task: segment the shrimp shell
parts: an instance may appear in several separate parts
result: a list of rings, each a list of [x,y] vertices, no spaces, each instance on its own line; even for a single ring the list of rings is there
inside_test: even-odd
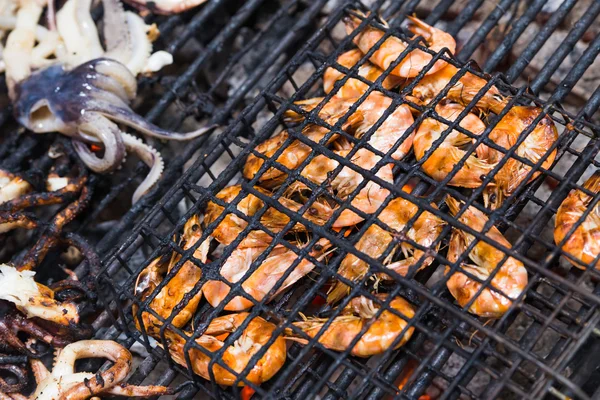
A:
[[[239,375],[246,367],[251,358],[267,343],[272,336],[276,326],[260,317],[255,317],[249,323],[240,337],[230,346],[225,351],[218,362],[213,365],[212,370],[216,384],[232,386]],[[256,362],[245,378],[256,385],[260,385],[273,377],[285,363],[287,350],[285,341],[282,336],[278,336],[268,349],[261,359]],[[248,313],[238,313],[215,318],[210,324],[205,333],[196,339],[196,344],[213,353],[223,348],[225,338],[231,333],[237,330],[249,315]],[[180,335],[167,330],[165,334],[169,352],[174,361],[187,368],[185,356],[186,339]],[[212,379],[208,369],[212,357],[192,346],[188,352],[193,370],[197,374],[208,380]],[[220,366],[221,362],[236,372],[235,376]],[[244,382],[240,381],[238,386],[244,386]],[[185,334],[191,336],[190,332]]]
[[[335,94],[336,97],[345,98],[354,98],[359,97],[368,90],[369,85],[358,79],[350,78],[346,82]],[[333,67],[326,68],[323,78],[323,89],[326,94],[331,92],[336,82],[344,78],[346,74]],[[346,68],[350,69],[358,63],[364,54],[358,49],[352,49],[340,55],[337,60],[338,64]],[[367,61],[359,67],[357,74],[369,81],[374,82],[382,75],[384,71]],[[391,89],[399,85],[402,80],[398,77],[389,74],[381,83],[385,89]]]
[[[600,204],[596,203],[585,219],[575,230],[570,236],[566,236],[578,222],[579,223],[584,212],[590,207],[593,197],[580,190],[574,189],[569,194],[562,203],[558,209],[556,216],[554,235],[554,241],[558,245],[567,237],[567,239],[563,245],[562,250],[575,258],[575,260],[568,259],[576,268],[585,269],[589,265],[594,264],[596,269],[600,269],[600,261],[596,261],[600,252]],[[596,171],[583,185],[584,188],[594,193],[600,192],[600,171]]]
[[[467,152],[461,148],[475,140],[456,130],[452,130],[444,139],[442,143],[434,150],[422,164],[422,169],[430,176],[438,181],[444,180],[465,156]],[[468,188],[476,188],[482,186],[482,179],[491,172],[495,164],[488,161],[488,147],[480,144],[473,154],[469,155],[464,164],[451,178],[448,184]],[[415,136],[414,147],[416,159],[420,161],[426,153],[448,128],[448,126],[434,118],[427,118],[420,125]],[[459,126],[469,131],[475,135],[479,135],[485,131],[485,124],[474,114],[469,113],[459,122]],[[436,112],[443,118],[450,121],[455,121],[459,114],[464,110],[463,106],[452,103],[436,105]]]
[[[446,48],[453,55],[456,49],[456,43],[453,37],[449,34],[431,26],[414,17],[407,17],[410,21],[409,30],[416,35],[423,36],[429,49],[435,52],[439,52]],[[409,44],[394,36],[389,36],[370,57],[370,61],[383,70],[387,70],[393,62],[397,60],[407,48]],[[416,48],[407,54],[397,66],[391,71],[392,75],[407,78],[414,78],[432,61],[433,55]],[[385,32],[368,24],[354,39],[354,42],[363,54],[367,54],[385,34]],[[363,19],[350,15],[344,18],[347,34],[351,34],[361,23]],[[438,60],[427,70],[426,75],[433,74],[448,64],[442,60]],[[358,11],[353,11],[364,18],[368,16]]]
[[[202,277],[202,271],[193,261],[186,261],[171,279],[161,290],[151,302],[148,307],[164,319],[168,318],[176,306],[183,303],[189,296]],[[169,272],[182,257],[175,251],[166,270],[161,258],[155,260],[141,272],[136,283],[135,294],[143,299],[147,297],[158,285],[162,279],[164,272]],[[184,227],[184,234],[180,244],[184,250],[191,248],[203,236],[198,215],[193,215],[186,223]],[[198,291],[195,295],[190,298],[182,309],[177,312],[170,325],[180,328],[184,326],[192,317],[202,297],[202,292]],[[158,335],[162,325],[161,321],[148,312],[142,312],[142,322],[136,318],[136,324],[139,330],[141,322],[149,334]],[[205,241],[194,251],[194,257],[202,263],[206,263],[211,239]],[[134,306],[134,316],[137,312],[137,306]]]
[[[211,235],[221,244],[227,245],[233,242],[247,226],[248,221],[233,213],[228,213],[225,217],[213,231]],[[261,217],[261,223],[273,233],[280,232],[290,221],[288,216],[270,206]],[[332,212],[330,207],[315,201],[303,215],[307,220],[322,226],[329,218]],[[252,247],[265,247],[272,241],[272,237],[267,232],[260,230],[255,230],[248,233],[239,245],[239,248]],[[247,194],[237,205],[237,210],[250,218],[264,206],[263,201],[251,194]],[[225,211],[223,207],[211,201],[207,206],[203,224],[207,226],[217,219]],[[239,194],[242,190],[241,184],[224,188],[215,196],[226,203],[231,203]],[[281,196],[278,200],[282,206],[291,211],[298,212],[303,205]],[[295,224],[289,232],[306,232],[306,227],[300,224]],[[256,190],[268,196],[272,195],[269,191],[255,186]]]
[[[441,233],[442,229],[445,224],[440,218],[429,212],[423,211],[410,227],[405,236],[427,249],[438,251],[439,242],[434,248],[433,244]],[[389,203],[379,216],[379,220],[395,231],[402,232],[410,220],[415,216],[419,209],[417,205],[407,200],[400,198],[396,198]],[[373,223],[355,245],[357,250],[370,257],[376,259],[382,255],[393,240],[394,234],[386,230]],[[342,261],[338,270],[337,274],[349,280],[358,281],[363,278],[369,269],[369,264],[353,254],[348,254]],[[405,256],[402,260],[389,264],[387,268],[403,276],[407,275],[410,269],[424,256],[424,252],[403,241],[401,245]],[[335,303],[348,293],[349,287],[339,280],[332,288],[327,298],[327,303]],[[424,258],[419,266],[419,270],[429,266],[434,258],[430,256]],[[391,279],[387,274],[380,274],[381,279]]]
[[[469,312],[484,317],[499,318],[510,308],[514,299],[518,297],[526,287],[528,280],[528,275],[523,263],[512,257],[508,257],[503,262],[498,271],[492,279],[489,285],[497,290],[492,290],[488,287],[484,288],[469,308]],[[482,281],[486,280],[504,258],[506,254],[492,245],[482,241],[478,241],[469,254],[469,258],[476,264],[472,265],[462,263],[461,269],[468,272],[477,277]],[[448,288],[461,307],[466,306],[481,288],[481,283],[460,272],[456,272],[447,281]],[[472,235],[459,229],[454,229],[452,233],[447,258],[450,263],[455,263],[470,244],[477,239]],[[459,217],[459,221],[477,231],[481,233],[488,220],[484,213],[471,206]],[[507,248],[511,248],[511,244],[507,241],[497,228],[492,227],[484,234],[492,241]],[[460,202],[448,196],[446,200],[452,214],[456,215],[460,209]],[[451,267],[446,267],[447,273]]]
[[[541,171],[534,172],[528,182],[524,182],[528,173],[531,171],[531,167],[515,159],[511,156],[494,176],[494,185],[487,187],[484,193],[485,204],[493,209],[499,208],[505,198],[509,197],[521,184],[530,182],[540,175]],[[514,106],[498,123],[489,135],[489,139],[507,151],[516,144],[523,133],[543,111],[539,107],[523,106]],[[530,161],[534,164],[538,163],[546,154],[558,139],[558,132],[550,116],[546,115],[539,122],[533,130],[517,148],[515,153],[519,156]],[[505,152],[489,149],[489,163],[497,163],[506,156]],[[556,147],[548,155],[541,165],[542,169],[548,169],[554,162],[557,152]]]
[[[425,76],[417,82],[411,93],[407,98],[417,104],[425,106],[435,97],[448,85],[450,81],[459,71],[455,66],[448,64],[436,73]],[[471,103],[475,97],[484,87],[488,82],[484,79],[479,77],[467,71],[447,92],[446,98],[465,106]],[[509,98],[502,95],[496,86],[491,86],[477,103],[476,107],[484,112],[491,111],[498,114],[507,106]]]
[[[360,138],[373,128],[388,110],[394,109],[370,136],[368,144],[382,153],[388,153],[397,142],[402,141],[399,147],[393,152],[392,159],[401,160],[409,153],[413,143],[414,131],[405,137],[405,133],[414,122],[410,109],[407,105],[393,105],[393,100],[379,92],[371,92],[352,115],[358,121],[351,125],[355,137]],[[321,118],[326,118],[332,115],[344,116],[357,101],[356,97],[351,99],[331,98],[318,113]],[[324,98],[314,98],[294,103],[307,112],[312,110],[322,102]],[[290,110],[285,113],[285,117],[291,121],[298,121],[302,119],[301,115]],[[333,122],[338,120],[333,117]],[[357,113],[361,117],[356,117]]]
[[[365,296],[360,296],[353,299],[344,309],[341,315],[335,318],[323,333],[322,328],[329,318],[310,318],[305,321],[293,323],[311,338],[319,336],[318,340],[324,347],[337,351],[346,351],[365,326],[369,327],[350,351],[352,355],[360,357],[368,357],[382,353],[389,349],[401,334],[403,335],[393,349],[396,349],[404,345],[410,338],[414,331],[413,327],[406,329],[409,320],[415,316],[415,307],[399,296],[392,299],[388,307],[376,319],[375,316],[381,306]],[[380,294],[376,296],[381,303],[386,300],[388,294]],[[393,312],[388,309],[392,309],[404,317],[402,317]]]
[[[289,270],[299,257],[296,252],[280,244],[274,248],[269,255],[261,264],[242,284],[243,289],[254,301],[242,296],[236,296],[223,309],[230,311],[240,311],[253,307],[255,303],[262,301],[271,290],[282,278],[284,274]],[[263,248],[237,248],[231,255],[221,269],[220,274],[232,284],[239,281],[249,269],[253,261],[263,252]],[[315,265],[307,259],[302,258],[271,297],[275,297],[313,270]],[[229,284],[221,281],[208,281],[203,288],[203,292],[207,300],[213,307],[217,307],[225,298],[230,290]],[[314,246],[309,255],[318,259],[322,258],[327,249],[331,247],[330,243],[324,239],[320,239]]]

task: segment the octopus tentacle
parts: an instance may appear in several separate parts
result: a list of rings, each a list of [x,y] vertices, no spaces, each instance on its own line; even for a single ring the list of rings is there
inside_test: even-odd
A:
[[[120,83],[114,79],[110,77],[103,74],[98,74],[94,79],[94,85],[98,88],[102,90],[110,92],[116,95],[126,104],[125,107],[128,107],[127,102],[131,100],[130,95]]]
[[[104,146],[104,158],[99,158],[93,153],[81,142],[77,140],[73,141],[74,148],[83,162],[93,171],[101,173],[113,171],[120,166],[125,156],[125,149],[119,128],[111,121],[98,113],[92,112],[87,112],[82,123],[78,127],[78,131],[83,138],[89,138],[91,136],[101,141]]]
[[[0,370],[8,372],[13,375],[16,379],[16,383],[8,383],[4,378],[0,377],[0,390],[5,393],[11,393],[18,392],[22,390],[27,386],[29,381],[28,376],[27,370],[22,366],[11,364],[6,364],[4,365],[0,365]]]
[[[137,90],[137,82],[135,77],[127,67],[121,63],[117,61],[104,58],[97,60],[89,65],[99,73],[107,76],[119,82],[127,93],[130,99],[135,98]]]
[[[150,146],[142,142],[140,139],[129,134],[123,133],[122,136],[127,150],[136,154],[144,163],[150,167],[150,171],[142,183],[137,188],[132,198],[132,203],[135,204],[159,179],[164,169],[164,162],[159,152]]]
[[[93,110],[100,112],[113,121],[126,125],[136,130],[145,135],[161,139],[167,140],[186,141],[200,136],[210,131],[216,127],[214,125],[203,127],[197,130],[183,133],[175,132],[163,129],[149,122],[128,108],[120,108],[109,104],[104,107]]]

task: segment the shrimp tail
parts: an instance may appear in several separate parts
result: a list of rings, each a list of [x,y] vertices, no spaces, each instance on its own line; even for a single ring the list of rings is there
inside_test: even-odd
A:
[[[600,190],[600,170],[598,170],[584,183],[583,187],[588,190],[594,193],[598,193]]]
[[[409,16],[405,17],[410,21],[408,28],[411,32],[417,35],[423,36],[425,39],[429,39],[431,35],[432,27],[423,21],[415,17]]]
[[[333,304],[339,301],[349,293],[350,288],[345,284],[339,281],[338,280],[330,290],[327,296],[327,300],[326,300],[328,304]]]
[[[461,204],[461,202],[450,196],[447,196],[445,200],[445,201],[449,208],[451,213],[455,216],[458,212],[460,208]]]

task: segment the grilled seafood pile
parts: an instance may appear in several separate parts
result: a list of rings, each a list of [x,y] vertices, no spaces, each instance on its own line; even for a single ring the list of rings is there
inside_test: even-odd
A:
[[[96,27],[90,13],[92,2],[88,0],[68,0],[52,19],[51,30],[37,25],[46,5],[46,0],[18,0],[15,16],[6,19],[0,28],[9,31],[3,55],[6,81],[15,116],[19,123],[34,133],[58,132],[71,138],[77,152],[87,167],[98,173],[110,173],[120,167],[127,153],[135,154],[151,168],[149,174],[135,192],[132,199],[134,203],[153,186],[162,174],[163,162],[159,153],[139,138],[126,132],[124,127],[128,127],[146,136],[167,140],[189,140],[205,133],[209,128],[183,133],[170,132],[153,125],[130,109],[130,104],[136,96],[137,86],[136,75],[155,72],[172,61],[172,56],[164,51],[152,53],[152,42],[159,34],[155,25],[148,26],[138,14],[124,11],[119,0],[103,0],[104,36],[106,47],[102,46]]]
[[[410,16],[408,30],[424,39],[426,49],[416,48],[372,25],[360,26],[366,15],[354,10],[344,21],[356,47],[340,55],[334,67],[325,69],[322,88],[325,96],[299,100],[282,115],[288,127],[254,147],[242,170],[244,182],[221,189],[201,212],[191,215],[164,254],[153,260],[138,273],[134,289],[133,318],[137,329],[158,340],[174,361],[193,370],[198,375],[222,385],[260,384],[273,377],[286,361],[285,339],[302,343],[317,341],[322,347],[364,358],[395,350],[407,343],[415,332],[418,299],[389,292],[390,284],[410,278],[436,261],[443,263],[448,293],[462,309],[482,318],[499,318],[523,296],[529,276],[523,262],[509,255],[511,244],[497,227],[491,225],[482,209],[499,212],[511,202],[516,189],[534,180],[555,161],[558,134],[551,117],[538,107],[518,105],[485,78],[457,67],[451,57],[457,46],[451,35]],[[277,299],[304,278],[331,272],[326,263],[334,258],[339,261],[320,310],[309,316],[301,314],[281,329],[266,315],[249,318],[249,312]],[[396,183],[395,163],[421,170],[437,183],[478,191],[482,205],[465,205],[462,200],[446,194],[436,204],[411,194],[393,196],[390,187]],[[556,242],[593,256],[593,227],[577,233],[577,243],[562,240],[573,223],[566,217],[557,222]],[[324,229],[339,238],[362,228],[352,251],[338,249],[327,239],[315,233]],[[592,197],[575,192],[565,215],[581,213]],[[199,327],[193,316],[203,303],[210,305],[215,318]],[[367,261],[381,260],[384,270]],[[434,60],[433,54],[441,52],[448,57]],[[389,94],[399,90],[402,101]],[[317,152],[312,143],[328,150]],[[363,230],[364,221],[376,213]],[[445,226],[454,218],[456,227]]]

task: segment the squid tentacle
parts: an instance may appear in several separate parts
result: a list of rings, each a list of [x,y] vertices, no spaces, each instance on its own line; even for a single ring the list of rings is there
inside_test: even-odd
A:
[[[126,125],[136,130],[145,135],[165,140],[185,141],[193,139],[202,135],[214,129],[215,125],[206,126],[193,131],[183,133],[166,130],[159,127],[149,122],[128,108],[126,109],[117,107],[110,104],[94,110],[100,112],[113,121]]]
[[[157,150],[141,141],[140,139],[129,134],[123,133],[122,136],[127,150],[136,154],[144,163],[150,167],[150,171],[146,177],[136,190],[132,198],[132,203],[135,204],[160,178],[164,169],[164,163],[160,154]]]
[[[92,137],[99,140],[104,146],[104,158],[99,158],[93,153],[80,140],[74,140],[73,143],[75,149],[82,161],[92,170],[99,173],[112,172],[120,166],[125,156],[125,148],[119,127],[112,122],[100,114],[92,112],[87,112],[83,123],[78,126],[78,130],[83,139]]]

